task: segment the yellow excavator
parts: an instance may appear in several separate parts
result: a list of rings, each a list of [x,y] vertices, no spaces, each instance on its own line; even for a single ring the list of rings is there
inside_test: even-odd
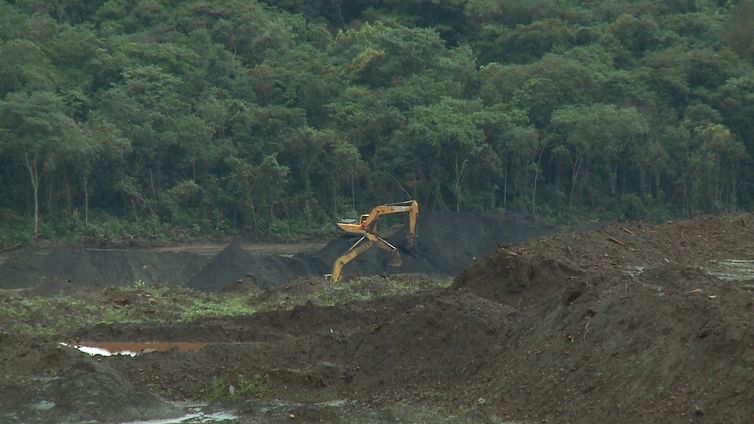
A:
[[[370,213],[361,215],[360,219],[346,219],[338,221],[337,226],[347,233],[362,236],[359,240],[355,243],[341,256],[335,260],[332,269],[332,273],[325,275],[326,281],[337,282],[341,279],[342,268],[348,263],[367,251],[375,245],[393,255],[390,265],[395,266],[400,266],[402,262],[398,249],[386,240],[376,234],[377,226],[377,221],[381,216],[396,214],[409,214],[409,242],[412,247],[415,243],[416,222],[419,211],[418,203],[414,200],[381,205],[373,208]]]

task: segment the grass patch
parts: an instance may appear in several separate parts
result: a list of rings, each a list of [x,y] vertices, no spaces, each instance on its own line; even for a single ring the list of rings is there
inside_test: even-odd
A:
[[[229,297],[225,298],[196,299],[191,306],[182,311],[179,320],[182,322],[188,322],[200,318],[250,315],[256,313],[255,309],[248,304],[246,298],[242,297]]]
[[[215,377],[212,382],[208,398],[209,402],[217,402],[233,400],[240,400],[266,398],[275,396],[278,391],[271,383],[268,375],[257,374],[251,377],[242,375],[238,375],[232,378],[224,377]]]
[[[264,311],[278,309],[289,309],[309,303],[322,306],[334,306],[357,302],[369,302],[381,299],[395,297],[403,297],[430,290],[449,287],[452,283],[452,279],[435,280],[422,275],[407,274],[407,275],[361,277],[348,281],[336,283],[327,283],[323,281],[308,279],[302,279],[295,281],[290,285],[269,291],[262,296],[264,300],[255,305],[257,311]]]
[[[133,323],[137,324],[177,322],[187,322],[199,318],[246,315],[255,313],[254,308],[248,305],[247,298],[239,296],[230,297],[212,294],[199,293],[188,289],[177,288],[136,286],[125,288],[110,288],[96,292],[82,292],[77,295],[36,296],[26,297],[15,294],[0,300],[0,333],[27,336],[64,336],[81,328],[91,327],[98,324],[113,325]]]

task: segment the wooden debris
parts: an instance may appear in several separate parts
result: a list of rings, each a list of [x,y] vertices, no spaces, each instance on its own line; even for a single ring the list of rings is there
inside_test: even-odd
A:
[[[521,253],[512,250],[511,247],[507,245],[500,242],[497,242],[497,246],[498,250],[501,250],[511,256],[519,256],[520,254]]]
[[[3,253],[19,249],[22,247],[22,243],[19,243],[12,246],[0,249],[0,253]]]
[[[690,295],[695,294],[699,294],[703,291],[702,290],[701,288],[696,288],[698,289],[694,289],[686,293]]]
[[[119,306],[128,306],[130,303],[131,305],[131,300],[126,298],[119,298],[117,299],[112,299],[112,303]]]
[[[622,241],[613,237],[608,237],[608,240],[619,245],[624,246],[625,246],[625,243]]]
[[[620,227],[621,230],[628,234],[633,235],[634,235],[634,232],[630,230],[629,229],[624,227]]]

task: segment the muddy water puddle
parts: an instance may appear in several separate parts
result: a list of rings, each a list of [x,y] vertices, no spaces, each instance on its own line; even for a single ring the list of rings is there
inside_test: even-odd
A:
[[[754,281],[754,260],[750,259],[727,259],[713,261],[704,269],[710,274],[722,280],[727,281],[737,282]],[[748,284],[750,285],[744,285],[744,287],[754,288],[754,285]]]
[[[723,259],[710,261],[701,268],[708,274],[722,280],[737,283],[742,287],[747,289],[754,290],[754,259]],[[625,267],[623,272],[633,277],[639,276],[646,270],[646,266],[636,265]]]
[[[182,416],[174,418],[124,422],[120,424],[192,424],[227,423],[234,423],[238,422],[239,418],[238,416],[228,412],[206,412],[201,409],[205,406],[199,405],[197,406],[186,407],[187,413]]]
[[[186,352],[197,351],[207,346],[207,343],[191,342],[112,342],[85,341],[73,343],[60,343],[60,345],[73,348],[90,355],[111,356],[116,355],[135,356],[148,353],[176,350]]]

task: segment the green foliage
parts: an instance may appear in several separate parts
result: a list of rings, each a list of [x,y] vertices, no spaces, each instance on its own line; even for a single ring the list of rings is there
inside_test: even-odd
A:
[[[0,246],[11,245],[17,243],[27,242],[33,239],[34,233],[33,224],[29,217],[17,210],[2,208],[0,211]]]
[[[271,384],[269,376],[257,374],[251,377],[244,376],[239,374],[231,378],[225,377],[215,377],[211,384],[208,397],[209,402],[234,401],[263,398],[272,397],[280,390]]]
[[[251,315],[255,313],[255,309],[247,303],[246,299],[235,297],[230,298],[224,298],[208,300],[197,299],[180,314],[180,321],[192,321],[200,318],[226,316]]]
[[[257,306],[251,305],[247,297],[240,295],[211,295],[185,290],[148,285],[142,281],[137,281],[130,287],[106,289],[103,293],[95,293],[83,297],[66,295],[51,297],[42,296],[6,299],[0,312],[0,332],[30,336],[35,335],[50,335],[63,336],[78,329],[99,324],[156,323],[181,321],[185,322],[207,317],[234,316],[254,314]]]
[[[3,244],[35,237],[75,239],[80,236],[111,238],[141,236],[174,239],[233,233],[271,239],[322,235],[343,212],[358,213],[377,204],[412,196],[428,209],[480,210],[521,209],[555,220],[598,214],[605,218],[712,212],[754,207],[754,171],[750,164],[754,147],[754,70],[751,1],[579,2],[572,0],[357,1],[346,2],[282,0],[213,2],[205,0],[179,2],[114,0],[87,2],[1,2],[0,12],[0,208],[19,225],[3,225]]]
[[[268,292],[261,303],[252,302],[258,311],[263,311],[281,309],[288,309],[310,303],[325,306],[333,306],[357,302],[368,302],[375,299],[407,296],[421,292],[449,286],[452,282],[451,280],[429,280],[425,276],[407,275],[400,275],[396,276],[374,276],[353,278],[341,283],[333,284],[327,284],[323,283],[311,291],[297,292],[293,295],[288,291]]]

